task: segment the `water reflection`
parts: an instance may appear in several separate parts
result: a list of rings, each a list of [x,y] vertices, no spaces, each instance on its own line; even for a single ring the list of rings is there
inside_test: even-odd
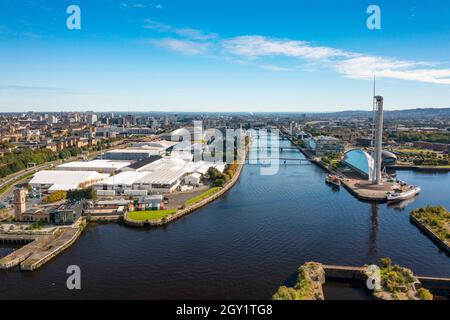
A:
[[[419,198],[419,194],[414,197],[400,202],[388,203],[388,208],[391,208],[397,211],[404,211],[409,205],[414,203]]]
[[[378,253],[378,249],[377,242],[379,225],[378,221],[379,205],[378,203],[372,203],[370,207],[371,209],[371,225],[369,237],[368,255],[371,256],[376,256]]]

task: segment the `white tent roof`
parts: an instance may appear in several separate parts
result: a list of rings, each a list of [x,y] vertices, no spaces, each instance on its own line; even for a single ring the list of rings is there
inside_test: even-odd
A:
[[[140,172],[130,171],[126,171],[110,177],[98,183],[100,185],[131,185],[143,178],[149,174],[149,172]]]
[[[114,168],[116,170],[120,170],[120,169],[130,165],[132,163],[124,161],[102,160],[94,160],[92,161],[78,161],[66,163],[58,166],[57,168],[60,169],[75,168],[79,168],[82,170],[89,170],[102,169],[102,168],[106,169],[110,169]]]
[[[31,180],[29,184],[52,185],[52,190],[68,190],[77,188],[81,183],[92,181],[96,181],[107,178],[110,175],[106,174],[101,174],[97,172],[93,171],[72,171],[50,170],[45,170],[43,171],[37,172]],[[54,189],[58,186],[65,189]]]

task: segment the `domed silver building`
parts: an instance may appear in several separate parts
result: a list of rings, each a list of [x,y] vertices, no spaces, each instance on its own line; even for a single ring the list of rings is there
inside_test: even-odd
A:
[[[375,169],[375,162],[373,158],[370,154],[363,150],[359,149],[354,149],[345,153],[342,162],[355,171],[365,179],[370,180],[374,179]],[[397,159],[396,155],[391,152],[387,151],[382,151],[382,166],[384,167],[396,164]]]

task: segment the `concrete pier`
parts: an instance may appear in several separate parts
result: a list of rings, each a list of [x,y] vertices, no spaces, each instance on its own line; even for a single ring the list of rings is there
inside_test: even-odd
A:
[[[26,240],[28,244],[16,250],[4,258],[0,259],[0,269],[9,269],[15,267],[21,263],[25,260],[31,255],[35,252],[41,250],[50,244],[53,235],[43,236],[36,236],[31,239],[31,236],[27,236],[25,240],[23,235],[1,235],[2,240],[6,238],[10,241],[18,241],[14,243],[24,243]]]
[[[25,245],[0,260],[0,269],[9,269],[20,265],[21,270],[31,271],[38,268],[73,244],[81,233],[83,227],[75,227],[59,228],[56,232],[46,235],[33,235],[11,234],[0,234],[0,241],[7,243],[21,243]]]
[[[325,272],[326,279],[330,279],[334,280],[354,282],[365,282],[367,278],[365,274],[364,274],[368,267],[355,267],[347,266],[327,265],[323,265]],[[450,297],[450,278],[421,276],[416,276],[420,282],[423,288],[427,289],[436,294],[445,296]]]
[[[81,228],[62,228],[58,233],[51,241],[50,245],[46,248],[42,248],[32,253],[26,260],[22,262],[20,266],[21,270],[28,271],[32,271],[40,267],[47,262],[72,245],[81,233]]]

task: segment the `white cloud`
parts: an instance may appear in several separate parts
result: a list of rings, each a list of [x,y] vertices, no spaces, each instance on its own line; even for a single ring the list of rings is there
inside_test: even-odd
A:
[[[351,57],[353,54],[337,49],[325,47],[312,46],[309,42],[285,39],[273,39],[262,36],[241,36],[223,41],[223,47],[232,54],[250,57],[273,56],[282,56],[304,58],[313,60],[317,60],[341,57]]]
[[[159,22],[151,19],[145,19],[143,28],[155,30],[161,32],[172,32],[173,30],[172,26],[165,24]]]
[[[386,78],[417,81],[430,83],[443,84],[450,84],[450,69],[429,68],[435,64],[431,64],[422,62],[409,61],[370,56],[360,56],[362,57],[353,58],[337,62],[334,66],[336,71],[348,77],[360,79],[371,79],[375,75],[380,78]]]
[[[144,9],[146,8],[163,9],[163,6],[160,4],[150,4],[136,3],[132,3],[122,2],[120,5],[121,8],[129,8]]]
[[[218,38],[218,34],[206,32],[204,31],[187,27],[185,28],[176,28],[170,25],[161,23],[157,21],[150,19],[146,19],[144,22],[144,28],[149,29],[155,30],[159,32],[172,33],[182,37],[187,38],[194,40],[209,40],[213,39]]]
[[[223,40],[222,45],[226,53],[236,56],[245,57],[252,59],[267,57],[285,57],[298,58],[305,62],[318,68],[326,68],[331,69],[347,77],[358,79],[372,79],[373,77],[415,81],[440,84],[450,84],[450,69],[444,69],[438,68],[438,64],[420,61],[412,61],[366,55],[335,48],[319,46],[315,46],[308,42],[295,40],[283,39],[274,39],[261,36],[241,36],[231,39]],[[261,67],[275,71],[280,71],[279,68],[261,65]]]
[[[218,34],[205,32],[200,30],[189,28],[182,28],[180,29],[174,29],[174,32],[179,35],[188,38],[196,40],[209,40],[213,39],[218,38]]]
[[[187,40],[183,40],[171,38],[167,38],[163,39],[153,39],[149,42],[159,47],[167,49],[174,52],[181,53],[187,55],[198,55],[207,54],[210,48],[210,44],[208,43],[199,42]]]
[[[192,55],[204,55],[210,57],[216,57],[237,63],[249,62],[256,63],[263,69],[275,71],[289,71],[298,70],[299,61],[308,71],[322,69],[332,70],[346,77],[357,79],[371,79],[375,76],[380,78],[415,81],[427,83],[442,84],[450,84],[450,68],[442,68],[438,63],[421,61],[413,61],[387,57],[374,56],[342,49],[323,46],[318,46],[306,41],[287,39],[278,39],[257,35],[248,35],[225,39],[221,39],[218,34],[190,28],[177,28],[148,19],[143,27],[179,36],[182,39],[170,38],[157,40],[153,38],[152,43],[160,47],[176,52]],[[283,58],[283,66],[267,62],[279,57]],[[286,65],[286,59],[292,63],[292,67]]]

